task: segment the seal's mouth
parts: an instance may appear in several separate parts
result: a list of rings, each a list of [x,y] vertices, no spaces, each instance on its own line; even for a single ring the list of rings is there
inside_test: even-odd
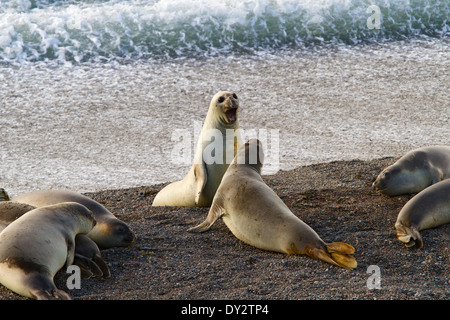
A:
[[[226,117],[229,123],[234,123],[236,121],[237,117],[237,108],[232,108],[226,111],[225,112]]]

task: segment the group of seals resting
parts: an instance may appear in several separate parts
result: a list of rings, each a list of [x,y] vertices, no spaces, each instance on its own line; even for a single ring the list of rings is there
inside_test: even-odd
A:
[[[384,169],[378,176],[373,184],[373,188],[379,192],[389,196],[417,193],[404,206],[399,212],[395,226],[397,238],[408,247],[416,245],[421,249],[424,245],[419,231],[436,227],[450,223],[450,178],[450,146],[429,146],[411,150],[392,165]]]
[[[298,218],[263,180],[261,176],[264,154],[259,140],[252,139],[240,148],[236,156],[225,173],[221,183],[215,195],[207,217],[204,222],[189,230],[202,232],[208,230],[217,219],[221,218],[234,235],[243,242],[261,249],[291,254],[305,254],[309,256],[350,270],[358,265],[353,255],[354,249],[351,245],[341,242],[326,244],[311,227]]]
[[[10,199],[6,192],[2,189],[3,198],[0,207],[0,282],[12,290],[27,297],[37,299],[70,299],[69,295],[55,287],[53,278],[57,271],[72,264],[79,265],[84,279],[93,275],[97,276],[110,277],[109,269],[101,257],[100,250],[120,246],[130,246],[136,239],[134,234],[126,224],[115,217],[111,212],[94,200],[75,192],[58,190],[45,190],[26,193]]]
[[[193,165],[183,180],[169,184],[156,195],[152,206],[188,206],[211,207],[203,223],[188,230],[200,232],[207,231],[220,217],[237,238],[246,243],[261,249],[291,254],[303,254],[350,270],[357,266],[353,246],[343,242],[325,243],[314,230],[295,215],[263,180],[261,176],[264,155],[260,141],[253,139],[243,145],[239,134],[237,117],[239,101],[235,93],[221,90],[212,98],[198,142]],[[10,199],[4,189],[0,190],[0,282],[12,290],[24,296],[37,299],[70,299],[70,295],[54,286],[53,277],[64,265],[78,264],[87,276],[98,275],[109,276],[109,269],[101,257],[100,250],[116,246],[127,246],[135,242],[135,236],[129,227],[96,201],[75,192],[52,190],[30,192]],[[450,222],[450,180],[443,180],[450,177],[450,147],[434,146],[411,151],[391,166],[382,171],[373,184],[378,191],[391,196],[419,192],[402,209],[395,224],[398,239],[408,246],[424,244],[418,231]],[[224,138],[211,149],[211,141],[217,134]],[[212,162],[205,159],[205,155],[214,158]]]
[[[96,225],[88,235],[92,240],[96,242],[100,249],[107,249],[112,247],[129,246],[135,239],[135,235],[125,223],[115,217],[112,213],[99,203],[88,197],[73,191],[59,190],[38,190],[13,197],[11,201],[29,204],[36,207],[40,207],[65,202],[76,202],[85,206],[93,212],[96,221]]]

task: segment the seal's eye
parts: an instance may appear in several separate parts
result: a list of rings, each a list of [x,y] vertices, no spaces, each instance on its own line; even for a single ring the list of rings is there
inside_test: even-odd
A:
[[[237,95],[234,93],[233,92],[233,97],[234,99],[238,99]]]
[[[225,101],[225,99],[222,95],[218,100],[219,103],[221,103]]]

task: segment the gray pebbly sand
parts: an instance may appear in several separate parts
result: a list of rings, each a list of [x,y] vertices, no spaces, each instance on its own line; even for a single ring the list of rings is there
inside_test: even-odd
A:
[[[209,208],[150,207],[154,196],[165,184],[126,189],[108,190],[87,194],[107,207],[120,219],[128,223],[138,236],[137,242],[131,247],[104,250],[102,254],[111,269],[112,276],[108,279],[95,278],[83,279],[79,290],[67,290],[75,300],[235,300],[390,300],[448,300],[450,296],[449,234],[450,224],[422,232],[425,247],[419,250],[407,248],[395,238],[394,225],[398,212],[412,195],[392,198],[378,194],[371,187],[371,183],[381,169],[393,162],[395,158],[384,158],[368,161],[339,161],[300,167],[290,171],[281,171],[276,174],[263,177],[267,184],[276,192],[298,217],[311,226],[326,242],[343,241],[355,246],[358,266],[355,270],[345,270],[305,256],[289,255],[264,251],[250,246],[236,239],[222,221],[218,221],[207,233],[187,233],[187,229],[203,221]],[[381,273],[381,289],[368,289],[367,282],[370,275],[366,272],[370,265],[378,265]],[[25,299],[0,286],[0,299]],[[61,271],[56,275],[56,283],[59,288],[64,288],[68,275]]]

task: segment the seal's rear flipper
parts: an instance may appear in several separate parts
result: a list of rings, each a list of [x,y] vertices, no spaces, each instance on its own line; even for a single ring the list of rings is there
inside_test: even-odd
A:
[[[411,247],[415,245],[419,248],[423,248],[423,243],[422,238],[418,230],[414,227],[407,227],[400,223],[396,223],[395,225],[396,231],[396,235],[397,239],[404,243],[406,247]]]
[[[8,201],[10,200],[9,196],[5,190],[6,189],[0,188],[0,201]]]
[[[326,245],[326,248],[317,248],[309,249],[311,248],[306,248],[307,255],[313,258],[317,259],[348,269],[352,269],[357,267],[357,262],[355,258],[350,255],[354,253],[354,249],[351,245],[341,242],[335,242]]]

